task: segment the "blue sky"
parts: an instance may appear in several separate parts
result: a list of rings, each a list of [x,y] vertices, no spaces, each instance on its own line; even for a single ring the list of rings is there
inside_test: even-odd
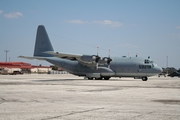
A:
[[[79,54],[96,54],[96,47],[99,46],[99,55],[103,57],[108,55],[108,49],[111,48],[111,57],[120,57],[125,55],[134,56],[138,53],[138,56],[147,58],[149,55],[160,67],[166,67],[166,59],[168,55],[168,65],[176,68],[180,68],[180,55],[179,51],[180,41],[180,0],[15,0],[0,0],[0,60],[1,62],[5,61],[5,54],[4,50],[8,49],[8,60],[13,61],[20,61],[29,62],[33,64],[37,64],[48,65],[48,63],[35,60],[32,61],[18,58],[16,57],[20,55],[33,56],[36,33],[38,25],[44,25],[48,33],[55,51]]]

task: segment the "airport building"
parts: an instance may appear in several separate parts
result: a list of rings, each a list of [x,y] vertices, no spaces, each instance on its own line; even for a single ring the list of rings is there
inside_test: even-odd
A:
[[[39,66],[32,65],[28,63],[22,62],[0,62],[0,73],[8,74],[12,74],[16,72],[17,74],[17,72],[22,73],[20,72],[25,73],[30,73],[28,74],[35,73],[47,73],[52,70],[52,66],[43,66],[39,65]]]

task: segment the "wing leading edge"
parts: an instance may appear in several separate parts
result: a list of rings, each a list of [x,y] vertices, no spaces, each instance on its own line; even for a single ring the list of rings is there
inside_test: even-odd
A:
[[[86,55],[76,54],[62,53],[51,51],[47,51],[43,53],[54,55],[52,56],[56,57],[69,60],[81,62],[79,63],[87,65],[90,66],[88,65],[92,66],[90,65],[96,65],[96,62],[94,58],[93,60],[93,56],[96,56],[94,55]],[[99,62],[100,64],[104,64],[107,63],[103,60],[100,60]]]

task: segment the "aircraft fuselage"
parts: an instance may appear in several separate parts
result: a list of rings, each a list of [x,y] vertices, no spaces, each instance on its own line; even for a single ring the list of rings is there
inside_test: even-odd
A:
[[[95,66],[90,67],[82,64],[77,61],[73,61],[59,58],[55,57],[48,57],[46,60],[51,63],[56,65],[62,68],[72,74],[80,76],[85,76],[89,78],[93,78],[116,77],[131,77],[138,78],[147,77],[151,76],[156,75],[162,70],[161,68],[157,66],[152,62],[145,63],[146,60],[149,60],[137,57],[127,57],[115,58],[111,63],[110,70],[106,64],[104,65],[99,65],[99,68],[97,69],[96,70]]]

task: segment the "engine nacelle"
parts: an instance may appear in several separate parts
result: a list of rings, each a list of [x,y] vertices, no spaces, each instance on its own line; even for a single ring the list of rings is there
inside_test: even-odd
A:
[[[106,63],[108,61],[108,57],[104,57],[103,59]]]
[[[97,56],[96,55],[92,55],[92,59],[95,60],[96,60]]]
[[[113,60],[109,57],[104,57],[103,60],[108,64]]]
[[[94,62],[97,62],[102,58],[97,55],[92,55],[92,59],[96,61]]]

